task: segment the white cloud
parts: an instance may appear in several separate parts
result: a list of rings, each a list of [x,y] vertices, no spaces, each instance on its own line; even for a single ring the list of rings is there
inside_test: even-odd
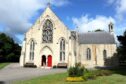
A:
[[[65,5],[69,3],[68,0],[51,0],[51,4],[55,5],[56,6],[60,6]],[[46,1],[47,1],[48,0],[46,0]]]
[[[83,16],[79,18],[74,18],[72,19],[74,24],[79,28],[79,32],[84,32],[93,31],[97,29],[106,30],[108,30],[108,24],[111,22],[115,23],[115,21],[112,17],[98,16],[94,17],[96,18],[91,18],[87,15],[86,15],[84,16]]]
[[[109,3],[107,4],[114,6],[116,12],[115,15],[116,22],[116,26],[115,31],[116,29],[115,33],[119,35],[122,35],[123,33],[126,29],[126,23],[125,25],[126,21],[125,19],[126,17],[126,0],[105,0]]]
[[[8,0],[10,1],[6,0],[1,0],[0,3],[0,22],[4,24],[5,25],[6,25],[5,31],[8,32],[18,33],[22,33],[26,31],[31,24],[31,22],[30,24],[28,20],[35,12],[35,11],[41,7],[40,3],[39,5],[38,2],[35,0]]]
[[[4,28],[4,32],[13,34],[14,35],[18,34],[22,34],[28,30],[32,24],[31,23],[29,20],[37,13],[38,13],[38,10],[43,9],[45,8],[49,0],[0,0],[0,24],[4,25],[5,26]],[[54,6],[62,6],[66,4],[68,4],[68,0],[50,0],[50,3]]]
[[[126,0],[120,0],[120,3],[119,1],[116,9],[117,13],[117,17],[120,17],[118,18],[122,20],[124,15],[126,14]]]
[[[124,15],[125,17],[126,11],[126,0],[108,0],[106,1],[110,4],[114,4],[115,5],[116,15],[115,15],[119,20],[123,20]]]
[[[108,4],[112,4],[116,2],[116,0],[107,0]]]

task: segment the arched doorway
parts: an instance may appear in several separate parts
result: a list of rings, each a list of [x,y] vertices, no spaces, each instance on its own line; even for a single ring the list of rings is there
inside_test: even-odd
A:
[[[46,66],[46,56],[44,55],[43,54],[41,64],[42,66]]]
[[[48,55],[48,67],[52,67],[52,56],[50,55]]]

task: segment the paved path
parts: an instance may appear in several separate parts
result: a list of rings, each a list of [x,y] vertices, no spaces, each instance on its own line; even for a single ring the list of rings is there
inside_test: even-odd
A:
[[[59,73],[68,71],[65,69],[49,69],[35,68],[26,68],[20,67],[18,63],[13,63],[9,65],[8,66],[1,70],[0,71],[0,84],[12,84],[10,83],[16,80],[21,80],[30,79],[35,77],[42,76],[50,74]],[[3,82],[5,83],[2,83]]]

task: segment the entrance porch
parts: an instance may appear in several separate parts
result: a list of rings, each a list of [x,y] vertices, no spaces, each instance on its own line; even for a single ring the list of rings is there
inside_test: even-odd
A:
[[[48,55],[46,56],[47,55],[42,55],[41,60],[41,64],[42,68],[51,68],[52,66],[52,55]]]

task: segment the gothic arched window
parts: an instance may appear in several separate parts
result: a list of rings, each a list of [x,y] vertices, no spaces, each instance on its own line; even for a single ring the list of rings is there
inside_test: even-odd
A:
[[[65,61],[65,40],[63,39],[61,39],[60,44],[60,61]]]
[[[107,57],[107,51],[105,50],[103,50],[103,55],[104,61]]]
[[[51,21],[47,19],[45,22],[45,24],[43,26],[43,32],[42,36],[43,36],[42,42],[45,43],[52,43],[53,41],[53,25]]]
[[[35,44],[33,40],[32,40],[30,44],[30,60],[34,60],[34,54]]]
[[[87,48],[87,60],[91,60],[91,49],[89,48]]]

